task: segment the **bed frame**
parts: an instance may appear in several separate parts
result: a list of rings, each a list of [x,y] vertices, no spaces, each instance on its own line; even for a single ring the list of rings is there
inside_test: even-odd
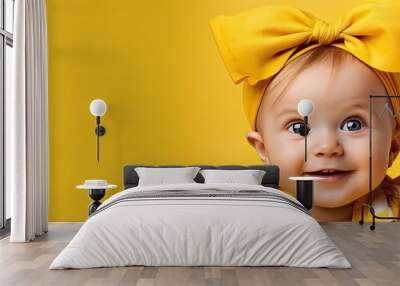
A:
[[[137,167],[154,167],[158,168],[177,167],[183,167],[194,166],[199,167],[202,169],[209,169],[232,170],[239,170],[254,169],[267,171],[263,178],[262,183],[263,186],[279,189],[279,167],[275,165],[252,165],[248,166],[238,165],[223,165],[219,166],[205,165],[190,165],[186,166],[180,165],[161,165],[157,166],[147,165],[126,165],[124,168],[124,179],[123,177],[124,185],[124,189],[135,187],[138,185],[139,177],[134,169]],[[193,179],[198,183],[204,183],[204,179],[200,173]]]

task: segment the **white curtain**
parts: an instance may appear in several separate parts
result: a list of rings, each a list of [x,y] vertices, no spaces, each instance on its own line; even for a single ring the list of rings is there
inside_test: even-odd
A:
[[[6,184],[11,190],[11,229],[10,242],[26,242],[30,241],[46,232],[48,228],[48,104],[47,100],[48,96],[47,76],[48,72],[46,14],[45,0],[15,0],[14,33],[14,48],[13,91],[10,98],[6,98],[7,103],[6,118],[6,170]]]

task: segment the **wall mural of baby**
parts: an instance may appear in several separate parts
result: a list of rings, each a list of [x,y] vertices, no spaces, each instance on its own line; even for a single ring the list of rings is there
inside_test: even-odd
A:
[[[243,104],[252,129],[246,137],[264,163],[278,165],[280,169],[280,188],[290,194],[295,195],[295,182],[288,180],[290,176],[318,175],[323,179],[315,182],[314,206],[311,212],[316,219],[326,221],[356,221],[360,219],[361,204],[367,201],[369,186],[369,95],[398,95],[400,90],[400,59],[399,55],[400,41],[400,1],[378,1],[359,5],[333,23],[327,23],[306,12],[292,7],[267,5],[231,16],[219,16],[211,20],[210,24],[221,55],[231,77],[236,84],[243,83]],[[399,98],[387,99],[374,100],[372,119],[373,140],[372,171],[373,206],[379,216],[398,216],[400,201],[400,179],[392,179],[386,173],[400,150],[400,119],[397,115],[400,109]],[[299,134],[304,123],[297,111],[297,105],[304,97],[314,102],[314,112],[309,116],[308,155],[307,162],[304,161],[304,137]],[[371,221],[369,210],[365,209],[365,221]]]

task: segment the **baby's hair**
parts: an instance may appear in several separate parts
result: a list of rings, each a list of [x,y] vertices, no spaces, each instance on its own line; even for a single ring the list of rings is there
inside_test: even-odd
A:
[[[281,69],[274,77],[267,81],[262,101],[259,106],[259,111],[263,103],[264,98],[268,95],[278,94],[278,95],[272,105],[279,101],[282,96],[287,92],[291,85],[291,84],[301,72],[314,65],[324,62],[330,63],[331,67],[331,76],[328,85],[334,84],[333,80],[335,75],[340,69],[341,62],[350,61],[360,61],[355,57],[342,49],[331,46],[323,46],[316,48],[309,51],[290,62]],[[258,111],[256,119],[256,130],[260,130],[258,125],[260,113]],[[393,110],[392,104],[390,105],[392,109]]]

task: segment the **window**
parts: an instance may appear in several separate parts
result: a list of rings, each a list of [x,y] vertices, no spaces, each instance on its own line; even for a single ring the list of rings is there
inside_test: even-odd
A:
[[[10,195],[5,187],[5,171],[4,166],[5,152],[4,148],[5,136],[5,101],[6,95],[11,92],[11,76],[13,60],[13,55],[12,50],[13,46],[14,12],[14,0],[0,0],[0,64],[1,62],[0,71],[0,227],[3,231],[0,234],[9,227],[11,214],[10,207],[11,206]]]

